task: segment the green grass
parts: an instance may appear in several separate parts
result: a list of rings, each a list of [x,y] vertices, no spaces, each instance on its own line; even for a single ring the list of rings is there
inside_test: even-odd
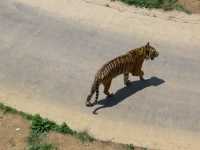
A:
[[[38,144],[30,145],[28,149],[31,150],[57,150],[57,149],[54,145],[45,143],[43,144]]]
[[[91,142],[95,139],[93,138],[85,132],[81,132],[79,133],[71,129],[70,128],[66,123],[62,123],[61,125],[56,124],[56,123],[45,118],[43,118],[39,115],[37,114],[33,116],[32,115],[31,128],[31,133],[28,139],[29,146],[29,150],[53,150],[57,149],[53,145],[46,143],[45,145],[42,143],[41,142],[43,138],[41,138],[46,136],[48,132],[53,131],[64,134],[68,134],[80,139],[81,142]]]
[[[33,116],[32,121],[32,127],[31,125],[32,130],[32,134],[40,135],[43,134],[50,132],[48,131],[53,131],[64,134],[68,134],[73,136],[77,138],[82,142],[91,142],[95,140],[94,138],[90,136],[87,132],[77,132],[71,129],[70,128],[66,123],[62,123],[61,125],[56,124],[56,123],[45,118],[45,119],[41,117],[41,116],[37,114],[38,115]]]
[[[86,132],[81,132],[79,133],[75,133],[75,137],[79,139],[82,143],[89,142],[93,142],[95,139],[92,137]]]
[[[128,144],[127,146],[127,150],[134,150],[135,149],[133,145],[132,144]]]
[[[21,111],[19,111],[11,107],[5,105],[1,103],[0,104],[0,110],[4,112],[3,113],[20,114],[19,115],[28,120],[32,120],[33,116],[29,114],[25,113]]]
[[[170,10],[174,10],[183,11],[187,13],[191,13],[186,9],[180,4],[179,4],[177,0],[118,0],[121,1],[129,5],[135,5],[137,7],[143,7],[148,8],[152,9],[150,8],[155,8],[162,9],[167,11]]]

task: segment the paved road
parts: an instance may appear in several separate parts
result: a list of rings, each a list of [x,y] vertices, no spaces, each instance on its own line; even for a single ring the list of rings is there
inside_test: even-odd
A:
[[[138,81],[138,78],[130,78],[134,81],[128,89],[123,86],[122,77],[117,78],[113,81],[112,90],[115,94],[114,98],[106,101],[101,93],[99,104],[92,108],[86,108],[84,104],[87,95],[90,89],[95,72],[103,63],[112,58],[123,53],[127,50],[134,47],[140,46],[147,41],[139,39],[133,36],[112,32],[107,32],[91,26],[82,24],[72,19],[56,18],[38,9],[29,7],[18,3],[9,3],[9,1],[1,0],[0,6],[0,78],[1,88],[13,88],[20,89],[20,92],[31,91],[33,95],[41,95],[46,98],[46,102],[50,102],[56,101],[67,108],[73,108],[87,115],[92,115],[92,111],[98,112],[97,118],[101,117],[118,122],[126,122],[132,124],[139,122],[146,125],[157,126],[164,128],[171,128],[195,133],[200,132],[200,75],[199,60],[200,52],[196,49],[200,49],[200,45],[177,45],[166,43],[155,44],[156,48],[161,51],[160,57],[154,61],[149,61],[144,63],[145,77],[148,81],[142,82]],[[178,52],[183,51],[183,53]]]

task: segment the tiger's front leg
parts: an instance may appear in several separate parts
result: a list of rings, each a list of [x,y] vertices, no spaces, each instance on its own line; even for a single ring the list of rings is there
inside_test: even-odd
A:
[[[130,85],[129,74],[130,73],[124,73],[124,83],[126,86]]]
[[[141,70],[137,71],[131,72],[133,76],[139,76],[140,80],[143,80],[141,81],[145,80],[143,76],[144,76],[144,72]]]

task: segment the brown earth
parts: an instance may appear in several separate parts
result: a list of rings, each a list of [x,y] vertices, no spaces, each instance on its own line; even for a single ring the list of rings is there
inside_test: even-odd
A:
[[[180,4],[181,4],[188,10],[193,13],[200,13],[200,0],[178,0]]]
[[[9,114],[3,114],[1,110],[0,113],[0,150],[25,150],[25,149],[27,146],[27,138],[29,134],[29,130],[30,124],[25,120],[21,117],[17,115]]]
[[[119,144],[115,144],[110,142],[104,142],[106,143],[100,142],[85,143],[81,143],[81,141],[80,140],[75,138],[71,136],[61,135],[63,134],[56,133],[52,132],[54,133],[51,133],[47,136],[48,142],[53,143],[53,145],[57,145],[55,146],[60,150],[68,149],[71,150],[125,150],[125,146]]]
[[[110,142],[106,142],[96,141],[89,143],[83,143],[78,139],[71,136],[68,136],[53,132],[49,133],[46,140],[54,145],[58,148],[58,150],[92,150],[127,150],[127,147],[121,144],[118,144]],[[134,147],[134,150],[144,150],[144,148]]]

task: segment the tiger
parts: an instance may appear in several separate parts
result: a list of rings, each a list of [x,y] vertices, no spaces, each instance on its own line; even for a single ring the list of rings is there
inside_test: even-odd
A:
[[[84,104],[88,107],[93,106],[98,102],[99,91],[99,87],[102,83],[104,87],[104,94],[108,97],[113,96],[113,93],[110,93],[109,90],[111,85],[112,79],[113,79],[119,75],[123,74],[124,78],[124,83],[127,87],[130,83],[129,77],[129,73],[130,73],[134,76],[139,76],[140,80],[144,80],[144,73],[142,69],[142,67],[144,60],[149,60],[149,59],[153,60],[154,58],[159,56],[159,52],[148,42],[148,43],[141,47],[134,49],[131,50],[126,53],[111,60],[104,64],[97,72],[95,76],[94,82],[93,82],[90,93],[87,97],[86,103]],[[93,95],[96,91],[96,97],[94,103],[91,103],[91,99]]]

